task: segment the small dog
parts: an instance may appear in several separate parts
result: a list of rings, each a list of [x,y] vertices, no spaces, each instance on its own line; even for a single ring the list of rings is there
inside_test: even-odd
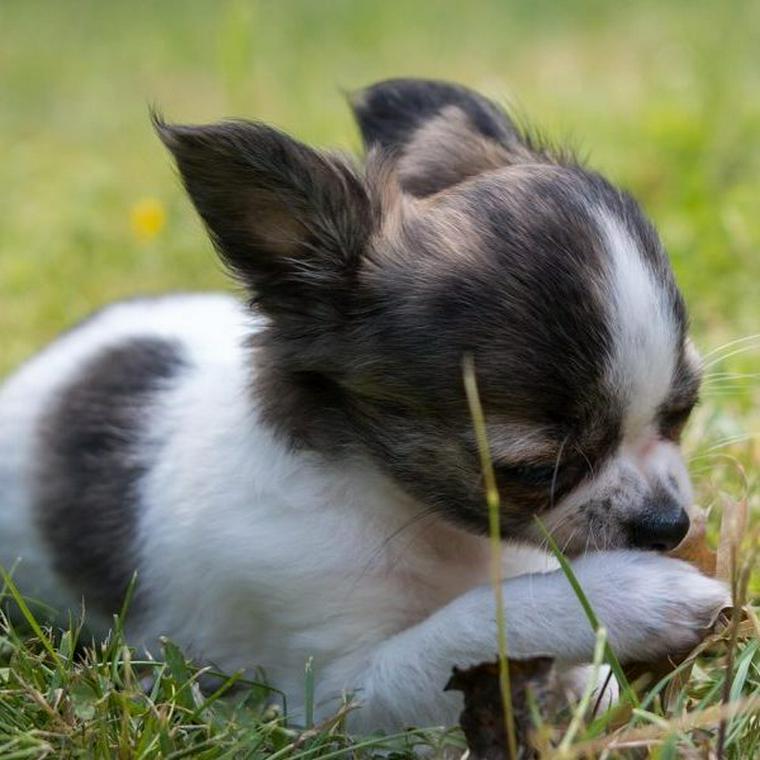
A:
[[[678,437],[698,397],[699,359],[687,336],[686,311],[657,232],[631,197],[568,155],[529,138],[496,104],[461,86],[434,81],[391,80],[367,88],[352,103],[368,154],[362,168],[340,155],[318,152],[261,123],[233,121],[207,126],[176,126],[153,120],[223,261],[252,296],[247,306],[223,295],[179,295],[114,304],[66,334],[20,369],[0,390],[0,561],[14,569],[21,590],[66,609],[86,600],[91,625],[106,630],[135,570],[139,579],[128,623],[132,641],[150,647],[165,634],[199,659],[229,671],[260,664],[273,684],[287,693],[294,715],[303,705],[303,663],[314,657],[319,713],[328,714],[349,691],[365,706],[352,715],[357,731],[455,722],[460,696],[442,691],[453,668],[493,659],[497,647],[493,592],[488,583],[487,518],[477,444],[462,382],[463,356],[472,355],[502,502],[504,584],[509,650],[514,657],[549,655],[568,668],[591,660],[595,635],[567,581],[542,552],[536,514],[574,561],[574,569],[622,660],[653,658],[691,647],[726,598],[725,587],[664,554],[686,534],[692,495]]]

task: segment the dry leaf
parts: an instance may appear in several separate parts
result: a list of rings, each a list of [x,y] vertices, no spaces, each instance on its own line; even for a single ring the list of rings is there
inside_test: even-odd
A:
[[[732,572],[741,543],[747,529],[748,519],[748,506],[746,498],[739,501],[725,502],[722,515],[719,545],[717,553],[716,569],[715,576],[729,583],[732,581]]]
[[[510,757],[499,680],[499,665],[495,662],[481,664],[468,669],[455,668],[445,690],[463,691],[465,706],[459,720],[470,751],[471,760],[503,760]],[[523,660],[508,659],[512,704],[517,744],[517,758],[523,759],[539,757],[531,741],[534,725],[531,710],[531,700],[542,716],[554,715],[563,703],[562,690],[556,676],[552,658],[540,657]]]
[[[509,755],[499,681],[498,663],[485,663],[463,671],[456,668],[446,688],[464,692],[465,704],[460,720],[470,751],[470,760],[502,760]],[[542,716],[554,717],[565,703],[561,687],[550,658],[536,658],[527,660],[509,660],[513,710],[519,758],[532,758],[540,756],[532,741],[534,726],[528,693]],[[686,537],[669,555],[690,563],[707,575],[731,581],[732,568],[747,526],[747,500],[724,505],[718,552],[709,547],[706,535],[706,517],[704,511],[695,505],[689,510],[691,525]],[[713,627],[705,632],[704,641],[688,655],[681,653],[657,662],[633,663],[624,668],[630,682],[644,685],[667,675],[679,665],[683,665],[683,671],[671,681],[663,696],[666,704],[690,675],[696,658],[707,649],[726,642],[730,638],[732,609],[723,611]],[[760,624],[751,609],[744,609],[733,633],[740,640],[760,633]],[[629,716],[631,707],[627,704],[625,716]]]
[[[702,509],[695,505],[688,510],[691,522],[688,533],[678,546],[671,552],[669,556],[689,562],[706,575],[715,576],[717,560],[717,553],[711,549],[707,542],[706,535],[706,515]]]
[[[719,545],[717,552],[709,546],[706,536],[706,517],[704,511],[694,505],[689,511],[691,525],[686,537],[669,555],[692,564],[705,574],[730,582],[738,551],[747,527],[747,501],[725,502],[723,509]],[[663,677],[688,659],[682,672],[672,683],[666,693],[675,693],[680,683],[688,679],[697,652],[701,652],[705,646],[721,639],[727,630],[733,611],[729,608],[721,611],[712,627],[705,631],[704,642],[687,657],[680,653],[657,662],[633,663],[625,667],[626,675],[632,682],[650,683]],[[752,626],[744,610],[737,633],[739,638]]]

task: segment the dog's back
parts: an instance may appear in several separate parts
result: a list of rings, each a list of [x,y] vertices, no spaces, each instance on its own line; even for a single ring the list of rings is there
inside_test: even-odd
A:
[[[92,563],[93,546],[85,546],[93,526],[110,522],[114,536],[128,521],[128,516],[114,513],[114,504],[98,503],[109,487],[131,488],[130,483],[114,481],[112,470],[99,477],[93,468],[110,466],[119,469],[117,458],[128,460],[130,453],[117,448],[129,445],[129,425],[151,426],[151,419],[136,419],[149,410],[140,408],[140,392],[156,379],[184,356],[212,358],[234,353],[243,333],[244,318],[240,306],[231,298],[220,295],[180,295],[115,303],[69,331],[0,384],[0,565],[13,570],[17,583],[30,598],[55,604],[60,614],[82,594],[82,587],[60,583],[82,563]],[[107,579],[110,567],[118,567],[125,547],[117,541],[96,552]],[[60,548],[66,542],[68,559],[62,562]],[[112,448],[112,462],[106,461],[104,446]],[[126,497],[113,501],[124,509]],[[105,392],[96,399],[99,386]],[[98,448],[87,451],[89,443]],[[97,623],[96,613],[89,622]]]

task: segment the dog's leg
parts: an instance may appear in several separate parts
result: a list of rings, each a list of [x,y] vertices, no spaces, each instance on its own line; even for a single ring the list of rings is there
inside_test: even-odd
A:
[[[442,692],[454,665],[464,667],[496,658],[497,636],[493,590],[487,586],[473,589],[415,626],[387,640],[364,661],[356,696],[366,707],[353,715],[359,727],[391,729],[406,725],[430,725],[455,721],[461,706],[458,695]],[[574,563],[574,571],[601,622],[607,627],[610,643],[622,661],[653,659],[691,648],[728,598],[725,585],[700,574],[687,564],[652,553],[617,551],[588,555]],[[591,661],[596,637],[578,600],[562,571],[518,577],[503,582],[509,655],[518,658],[547,655],[555,658],[561,666]]]

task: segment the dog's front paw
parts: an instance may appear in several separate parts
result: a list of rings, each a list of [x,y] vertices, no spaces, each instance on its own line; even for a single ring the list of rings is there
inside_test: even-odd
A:
[[[726,584],[703,575],[689,564],[653,553],[619,551],[591,555],[578,561],[575,570],[599,618],[608,630],[610,643],[622,661],[652,661],[671,655],[685,653],[699,643],[722,607],[731,603]]]
[[[592,665],[579,665],[567,668],[561,668],[558,675],[560,683],[572,702],[578,702],[588,689],[591,688],[591,702],[594,706],[594,715],[602,714],[618,702],[620,691],[619,684],[612,672],[610,666],[604,664],[596,670]]]

